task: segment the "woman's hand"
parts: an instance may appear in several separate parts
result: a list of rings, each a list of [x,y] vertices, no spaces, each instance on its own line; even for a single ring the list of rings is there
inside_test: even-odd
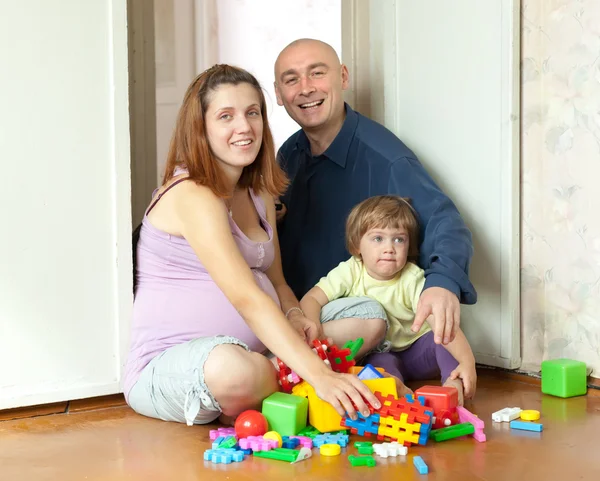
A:
[[[320,323],[318,324],[312,321],[303,315],[298,313],[297,315],[290,316],[289,322],[300,335],[307,343],[312,344],[313,339],[323,339],[323,332],[322,327]]]
[[[309,383],[313,386],[318,397],[332,405],[338,413],[342,416],[348,415],[352,420],[357,420],[356,410],[360,411],[363,416],[368,416],[370,412],[367,402],[375,409],[379,409],[381,405],[377,398],[363,382],[358,379],[355,375],[338,373],[327,368],[319,374],[310,379]]]

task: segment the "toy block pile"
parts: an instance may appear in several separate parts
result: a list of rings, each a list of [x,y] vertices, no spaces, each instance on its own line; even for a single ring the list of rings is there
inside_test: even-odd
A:
[[[281,390],[264,399],[261,412],[250,410],[239,415],[233,428],[221,428],[210,432],[213,448],[204,452],[204,459],[214,463],[240,462],[249,455],[295,463],[310,457],[314,447],[324,456],[336,456],[346,449],[350,441],[350,434],[374,438],[381,443],[357,442],[358,456],[348,456],[351,465],[372,467],[377,464],[374,457],[406,456],[410,446],[414,444],[425,445],[430,437],[438,441],[471,434],[478,440],[485,440],[482,421],[458,406],[458,393],[453,387],[424,386],[416,391],[414,397],[398,398],[395,378],[385,376],[383,369],[368,365],[360,368],[355,365],[354,357],[364,342],[360,338],[344,345],[342,349],[325,341],[313,341],[313,352],[335,371],[354,373],[374,393],[381,403],[380,409],[371,408],[367,417],[359,413],[356,420],[340,416],[332,406],[318,397],[313,387],[288,368],[281,360],[277,358],[278,374]],[[422,459],[415,457],[414,462],[418,472],[427,472],[428,468]],[[465,431],[461,424],[471,426]]]

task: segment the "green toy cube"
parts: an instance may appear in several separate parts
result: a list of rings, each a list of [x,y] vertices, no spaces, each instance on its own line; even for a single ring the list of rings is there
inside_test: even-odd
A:
[[[308,399],[303,397],[279,392],[277,392],[264,399],[262,406],[262,413],[268,421],[270,430],[278,432],[281,436],[290,436],[295,435],[305,428],[307,423],[308,405]]]
[[[542,382],[542,393],[559,397],[566,398],[583,395],[587,394],[587,386],[586,363],[568,359],[555,359],[541,362]]]

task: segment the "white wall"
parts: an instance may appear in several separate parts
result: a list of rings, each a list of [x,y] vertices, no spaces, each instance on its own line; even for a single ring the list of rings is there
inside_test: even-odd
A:
[[[341,0],[284,0],[218,0],[218,62],[232,64],[246,69],[255,75],[266,91],[269,119],[277,149],[293,132],[299,129],[298,125],[290,119],[283,107],[277,105],[273,85],[274,77],[273,68],[277,55],[288,44],[294,40],[307,37],[320,39],[330,44],[341,55]]]
[[[0,79],[0,157],[3,185],[0,189],[0,205],[3,229],[0,241],[0,409],[118,392],[122,355],[126,347],[126,329],[131,301],[131,220],[127,89],[126,0],[3,0],[0,6],[0,55],[3,64]]]

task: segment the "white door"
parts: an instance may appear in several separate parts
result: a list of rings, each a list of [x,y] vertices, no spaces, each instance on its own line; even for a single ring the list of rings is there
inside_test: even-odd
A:
[[[361,111],[387,126],[412,149],[434,178],[457,205],[473,234],[475,251],[470,276],[480,298],[475,306],[463,306],[461,325],[470,341],[479,363],[512,368],[520,366],[519,305],[519,102],[519,0],[482,1],[478,0],[405,0],[369,1],[353,0],[344,3],[343,56],[351,71],[351,85],[348,100]]]
[[[132,300],[130,166],[129,143],[127,18],[124,0],[25,0],[3,3],[0,18],[0,44],[2,63],[0,98],[0,162],[5,182],[0,192],[3,228],[0,242],[0,409],[103,395],[120,392],[120,372],[126,347]]]
[[[155,34],[155,47],[156,67],[155,71],[156,85],[156,141],[157,163],[157,186],[162,183],[167,154],[178,111],[181,105],[184,93],[196,74],[195,58],[194,13],[194,0],[154,0]]]

